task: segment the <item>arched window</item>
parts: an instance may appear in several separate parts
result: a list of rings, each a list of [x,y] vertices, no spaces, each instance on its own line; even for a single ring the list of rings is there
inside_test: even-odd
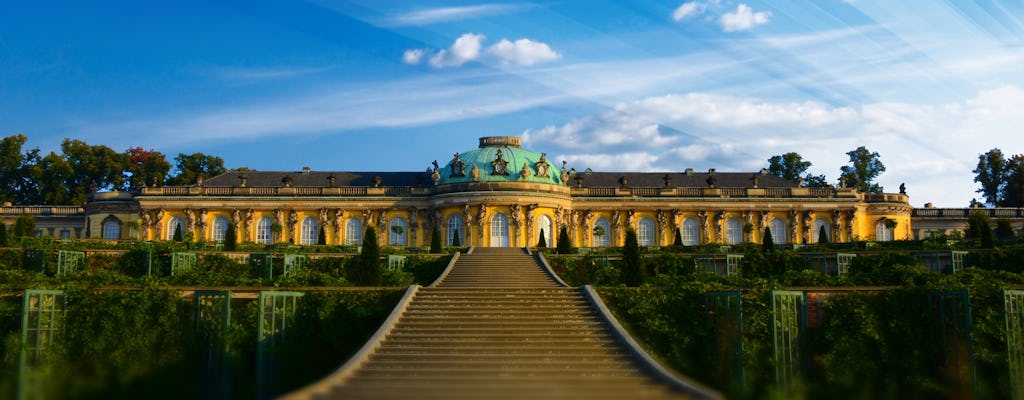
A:
[[[121,233],[121,223],[115,218],[111,218],[104,222],[102,226],[102,235],[103,239],[110,240],[119,240]]]
[[[225,240],[227,231],[230,223],[227,217],[216,217],[213,224],[212,236],[211,239],[217,242],[222,242]]]
[[[167,226],[166,240],[174,240],[174,233],[179,226],[183,237],[183,239],[186,232],[185,229],[185,221],[180,217],[173,217],[169,222]]]
[[[788,243],[786,232],[786,224],[782,219],[774,218],[770,224],[770,230],[772,235],[773,243],[779,244]]]
[[[893,241],[893,230],[886,225],[887,220],[883,218],[876,226],[876,241]]]
[[[554,247],[554,244],[552,240],[552,221],[549,217],[545,215],[541,215],[537,220],[537,233],[538,243],[541,236],[543,236],[545,240],[545,244],[549,247]]]
[[[400,216],[390,219],[388,236],[389,238],[389,245],[394,246],[407,246],[407,227],[406,220]]]
[[[307,217],[302,221],[300,240],[300,245],[313,245],[317,243],[319,232],[319,223],[314,217]]]
[[[684,221],[682,226],[681,237],[683,245],[688,246],[697,246],[700,242],[700,234],[699,223],[693,218],[686,218]]]
[[[594,223],[592,242],[595,247],[606,247],[610,246],[611,227],[609,222],[605,217],[601,217]]]
[[[272,244],[274,239],[273,234],[272,227],[274,222],[272,218],[268,216],[264,216],[258,221],[257,226],[257,238],[256,242],[262,244]]]
[[[738,218],[734,217],[727,218],[726,225],[725,240],[726,244],[732,245],[741,243],[743,239],[742,224]]]
[[[656,238],[655,223],[651,218],[645,217],[640,219],[637,232],[638,242],[639,246],[654,246]]]
[[[491,220],[491,236],[490,247],[509,247],[509,230],[508,217],[503,213],[496,213]]]
[[[357,217],[350,217],[347,221],[345,227],[345,245],[361,245],[363,238],[363,226],[361,219]]]
[[[458,238],[458,245],[461,246],[467,245],[464,239],[465,235],[462,217],[457,214],[452,214],[447,221],[447,232],[446,237],[448,246],[454,246],[456,234]]]
[[[829,226],[828,222],[823,219],[815,219],[812,230],[810,239],[812,243],[816,243],[824,241],[829,243],[831,240]],[[821,237],[823,231],[824,238]]]

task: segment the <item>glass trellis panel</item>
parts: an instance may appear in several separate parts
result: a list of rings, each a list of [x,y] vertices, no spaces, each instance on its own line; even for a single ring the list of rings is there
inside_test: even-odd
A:
[[[939,252],[913,252],[912,254],[929,270],[935,272],[941,273],[942,271],[940,260]]]
[[[778,290],[772,292],[772,327],[776,382],[781,388],[790,389],[800,379],[803,368],[804,329],[806,328],[806,303],[803,292]]]
[[[250,266],[254,275],[267,278],[268,279],[273,279],[273,258],[272,254],[261,253],[259,254],[250,254],[249,261]]]
[[[1024,290],[1004,290],[1004,299],[1006,332],[1007,358],[1009,367],[1011,390],[1011,397],[1016,400],[1024,400]]]
[[[201,369],[200,386],[206,398],[229,398],[227,376],[225,369],[225,363],[228,350],[226,336],[230,326],[231,312],[231,291],[196,291],[193,295],[193,302],[195,306],[194,319],[201,355]]]
[[[281,347],[284,343],[287,337],[288,330],[294,320],[298,305],[303,293],[299,292],[269,291],[261,291],[259,295],[257,360],[258,380],[259,390],[258,397],[270,397],[271,382],[273,381],[275,360],[283,355]]]
[[[729,393],[741,398],[745,389],[745,371],[742,334],[743,328],[742,303],[742,293],[738,291],[724,291],[722,292],[709,292],[705,294],[705,306],[708,313],[708,340],[710,359],[710,366],[715,369],[716,374],[720,382],[733,389]]]
[[[973,397],[974,371],[974,362],[971,329],[972,322],[969,299],[967,291],[946,291],[930,293],[928,297],[929,305],[929,319],[933,324],[932,335],[934,346],[939,349],[937,364],[940,375],[955,386],[952,390],[951,397]]]
[[[398,255],[388,255],[388,270],[400,270],[404,269],[406,263],[407,257]]]
[[[956,274],[958,272],[964,268],[964,260],[969,252],[963,251],[951,251],[952,273]]]
[[[45,264],[46,252],[41,249],[25,249],[23,252],[22,262],[25,269],[30,271],[39,272],[45,272]]]
[[[836,254],[837,266],[837,270],[839,275],[844,275],[849,273],[850,267],[853,259],[857,254],[838,253]]]
[[[283,274],[287,276],[294,272],[295,269],[301,268],[305,266],[308,260],[305,255],[291,254],[285,254],[283,262]]]
[[[712,255],[694,255],[693,258],[695,269],[695,271],[700,272],[708,272],[717,273],[717,263],[716,256]]]
[[[592,265],[596,268],[607,268],[609,265],[609,260],[607,256],[597,256],[592,258]]]
[[[808,261],[811,267],[815,270],[824,274],[829,274],[829,268],[826,255],[822,254],[800,254],[800,256]]]
[[[171,275],[173,276],[190,271],[196,267],[198,263],[198,256],[194,253],[184,253],[176,252],[171,254]]]
[[[726,257],[726,276],[733,276],[737,275],[740,268],[740,263],[744,256],[743,255],[728,254]]]
[[[58,264],[57,275],[61,276],[77,272],[83,267],[86,257],[85,253],[76,251],[58,250]]]
[[[33,367],[39,366],[43,360],[45,350],[53,345],[63,333],[66,310],[66,298],[64,292],[60,290],[41,290],[29,289],[24,292],[23,303],[21,338],[22,346],[20,356],[20,378],[18,395],[20,400],[28,398],[32,388],[38,387],[42,383],[36,381],[36,376],[32,372]]]

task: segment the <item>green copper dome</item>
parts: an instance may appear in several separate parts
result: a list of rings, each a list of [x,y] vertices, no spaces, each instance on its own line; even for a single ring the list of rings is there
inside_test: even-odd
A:
[[[440,175],[439,185],[474,182],[524,182],[558,184],[564,184],[560,178],[561,169],[546,158],[544,154],[521,148],[521,141],[520,137],[495,136],[480,138],[480,147],[463,153],[459,153],[442,168],[437,171]],[[524,172],[524,165],[528,168]]]

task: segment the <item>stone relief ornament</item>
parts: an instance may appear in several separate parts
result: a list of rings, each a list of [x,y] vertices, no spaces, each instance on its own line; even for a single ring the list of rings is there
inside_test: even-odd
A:
[[[372,224],[373,224],[373,211],[369,210],[363,210],[362,213],[364,224],[364,226],[368,226]]]
[[[236,209],[232,210],[231,215],[232,223],[236,225],[241,222],[241,212],[239,209]]]
[[[482,203],[479,207],[477,218],[477,222],[482,225],[486,221],[487,205]]]
[[[379,210],[378,221],[378,226],[380,230],[384,230],[386,228],[387,224],[387,211],[385,210],[381,210],[380,212]]]
[[[465,204],[462,211],[463,215],[464,223],[468,225],[474,224],[473,223],[473,217],[471,208],[469,204]]]
[[[325,225],[328,223],[329,217],[329,210],[325,208],[321,208],[319,211],[318,216],[319,222],[321,225]]]
[[[474,181],[478,181],[480,176],[480,171],[476,164],[474,164],[470,172],[470,175],[473,180]]]
[[[451,165],[450,177],[465,177],[465,164],[460,158],[460,153],[454,153],[454,159]]]
[[[524,180],[528,178],[532,175],[532,172],[528,165],[528,163],[524,163],[522,168],[519,172],[520,176],[520,180]]]
[[[509,175],[507,168],[509,162],[503,159],[503,153],[501,149],[497,149],[496,158],[492,163],[492,175],[500,175],[505,176]]]
[[[513,225],[519,227],[522,223],[522,210],[520,204],[514,204],[510,206],[511,211],[512,221]]]
[[[536,164],[537,176],[546,178],[549,177],[549,171],[550,165],[546,159],[546,153],[541,153],[541,156],[539,160]]]

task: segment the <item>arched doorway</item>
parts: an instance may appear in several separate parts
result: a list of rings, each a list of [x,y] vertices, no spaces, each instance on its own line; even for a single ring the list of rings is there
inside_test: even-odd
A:
[[[509,247],[509,228],[508,217],[502,213],[497,213],[492,217],[490,231],[490,247]]]

